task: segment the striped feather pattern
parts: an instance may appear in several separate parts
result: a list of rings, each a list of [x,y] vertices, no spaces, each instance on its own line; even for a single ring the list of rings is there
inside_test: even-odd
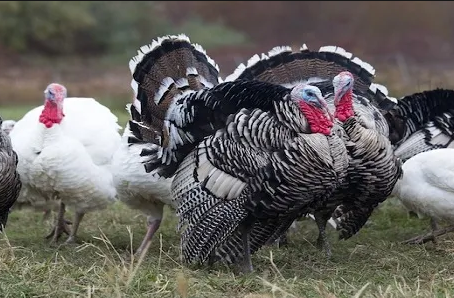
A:
[[[277,47],[268,52],[268,54],[255,55],[248,60],[247,64],[240,64],[234,72],[227,77],[225,81],[232,81],[237,79],[258,80],[292,87],[298,83],[310,80],[321,80],[331,84],[332,79],[339,73],[343,71],[348,71],[353,74],[355,81],[355,93],[360,94],[366,97],[377,107],[384,110],[387,110],[395,106],[398,101],[394,98],[389,96],[386,87],[372,82],[375,76],[375,70],[371,65],[339,47],[335,46],[328,46],[322,47],[317,51],[311,51],[305,46],[298,50],[294,50],[288,46]]]
[[[228,127],[205,139],[194,152],[189,154],[178,169],[172,186],[174,198],[177,202],[180,227],[184,229],[182,236],[182,249],[185,262],[204,262],[214,255],[229,263],[236,262],[244,256],[242,236],[246,227],[252,226],[249,236],[251,254],[267,243],[269,239],[277,237],[287,230],[294,219],[314,204],[321,204],[341,181],[345,174],[348,161],[345,147],[337,135],[305,134],[292,132],[271,113],[255,109],[251,111],[242,110],[237,114],[230,117]]]
[[[385,200],[390,195],[395,184],[402,174],[401,163],[399,159],[395,156],[391,145],[389,139],[372,129],[368,129],[362,126],[354,116],[343,123],[343,127],[353,145],[347,148],[351,159],[348,169],[348,173],[346,183],[334,193],[333,198],[334,206],[342,205],[343,212],[339,219],[338,227],[341,239],[347,239],[359,231],[359,230],[365,223],[377,205]],[[327,212],[330,214],[335,210],[333,209]]]
[[[395,154],[404,161],[419,153],[439,148],[451,147],[454,130],[454,90],[442,89],[435,89],[406,96],[400,99],[398,105],[384,115],[390,128],[390,139],[395,148]]]

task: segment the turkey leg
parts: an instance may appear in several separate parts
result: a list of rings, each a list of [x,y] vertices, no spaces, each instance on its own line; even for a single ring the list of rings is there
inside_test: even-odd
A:
[[[60,205],[56,222],[53,229],[52,230],[45,238],[47,239],[52,238],[51,243],[57,243],[62,234],[65,233],[69,235],[69,229],[67,224],[64,218],[65,210],[65,205],[64,203],[60,203]]]
[[[242,230],[242,238],[244,254],[243,255],[243,260],[242,269],[244,273],[248,273],[253,271],[253,267],[251,259],[251,253],[249,237],[250,228],[243,227]]]
[[[78,230],[80,223],[82,220],[85,214],[85,213],[80,212],[76,212],[75,214],[74,223],[72,227],[71,232],[69,235],[68,239],[65,242],[65,244],[75,243],[76,241],[76,234]]]
[[[149,217],[148,216],[147,223],[148,221],[148,226],[147,231],[141,244],[137,250],[135,254],[136,257],[141,256],[142,253],[148,249],[147,247],[151,241],[155,233],[159,228],[161,223],[161,219],[153,219]]]
[[[320,249],[324,249],[328,258],[330,258],[332,254],[331,251],[329,243],[325,231],[327,220],[323,215],[319,213],[315,213],[314,215],[316,223],[318,227],[319,231],[319,235],[317,241],[317,247]]]

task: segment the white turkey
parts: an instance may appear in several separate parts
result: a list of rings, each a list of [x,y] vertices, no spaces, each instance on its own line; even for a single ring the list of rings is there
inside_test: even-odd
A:
[[[141,244],[136,251],[137,256],[144,250],[161,224],[164,204],[175,208],[171,196],[170,190],[172,178],[165,178],[145,172],[143,163],[148,158],[139,156],[143,149],[152,151],[153,147],[146,143],[127,143],[133,135],[128,122],[123,135],[121,144],[114,156],[112,170],[119,199],[131,208],[139,210],[147,215],[147,231]],[[158,90],[160,84],[171,84],[173,80],[177,80],[186,76],[186,68],[192,68],[201,72],[206,79],[203,83],[210,87],[218,83],[218,66],[206,53],[203,48],[197,45],[192,45],[187,37],[181,35],[175,39],[159,38],[148,47],[141,48],[149,52],[146,57],[142,55],[133,58],[130,62],[130,68],[133,78],[131,85],[135,95],[137,95],[137,84],[145,78],[155,76],[153,80],[146,79],[150,90]],[[141,122],[141,103],[135,98],[132,105],[128,104],[127,109],[130,114],[132,121]],[[159,97],[163,95],[158,93],[154,96]],[[191,80],[191,74],[188,79]]]
[[[407,209],[416,213],[420,217],[428,216],[431,220],[431,232],[410,239],[404,242],[414,244],[423,243],[430,240],[436,242],[436,237],[454,230],[454,148],[442,148],[420,153],[407,160],[403,165],[404,174],[402,180],[398,181],[393,190],[392,195],[398,198]],[[440,229],[438,224],[442,222],[446,222],[450,224],[448,227]]]
[[[172,195],[176,203],[180,227],[184,227],[181,239],[183,257],[186,262],[197,262],[214,261],[219,258],[229,263],[235,263],[242,259],[245,272],[252,270],[250,255],[270,240],[275,239],[288,229],[294,220],[325,201],[328,197],[343,180],[348,163],[346,148],[338,135],[330,130],[333,125],[324,100],[318,88],[307,84],[302,84],[289,88],[269,83],[240,80],[217,84],[217,71],[211,63],[181,64],[175,69],[160,69],[155,56],[164,56],[167,49],[179,43],[181,48],[193,48],[187,36],[166,36],[157,40],[163,47],[145,46],[134,60],[138,61],[133,75],[138,87],[137,99],[141,102],[140,111],[132,104],[130,113],[140,115],[140,121],[132,120],[129,124],[134,137],[130,138],[129,143],[147,143],[151,148],[142,150],[141,156],[146,158],[144,164],[147,172],[153,177],[174,177],[172,184]],[[317,176],[313,173],[324,173]]]
[[[2,124],[1,125],[1,130],[7,134],[8,136],[12,130],[13,129],[16,122],[17,121],[13,120],[9,119],[11,120],[3,120]]]
[[[10,138],[5,131],[1,131],[0,134],[0,233],[6,226],[9,214],[11,208],[17,199],[19,195],[22,185],[17,169],[18,158],[16,153],[13,149]],[[3,128],[3,122],[0,117],[0,122]]]
[[[314,217],[319,228],[318,247],[325,247],[328,257],[331,253],[325,234],[325,226],[338,206],[343,208],[337,211],[343,210],[346,214],[338,219],[342,221],[335,226],[341,231],[340,238],[347,238],[356,233],[365,222],[376,205],[386,199],[397,179],[400,175],[400,165],[393,153],[392,147],[388,139],[388,124],[379,109],[389,109],[396,105],[396,99],[388,96],[386,87],[371,82],[375,75],[375,71],[372,66],[339,47],[331,46],[322,47],[317,51],[311,51],[305,45],[297,51],[293,51],[291,47],[276,47],[266,54],[254,55],[246,65],[241,64],[226,80],[244,79],[268,82],[290,87],[306,81],[320,88],[325,96],[331,111],[336,114],[336,119],[342,123],[346,137],[345,141],[351,161],[349,166],[348,177],[342,187],[337,189],[326,205],[314,211]]]
[[[120,144],[121,137],[118,131],[121,127],[117,123],[117,117],[106,107],[102,105],[92,98],[67,97],[66,87],[56,83],[51,83],[44,91],[44,105],[34,108],[18,121],[10,135],[13,146],[19,157],[18,168],[23,184],[20,199],[24,200],[30,207],[43,210],[55,208],[55,204],[59,204],[59,214],[54,228],[48,238],[52,237],[52,242],[56,242],[63,232],[70,234],[65,243],[74,242],[79,225],[85,213],[102,209],[115,201],[116,193],[110,169],[113,154]],[[67,228],[64,216],[66,206],[74,210],[75,214],[73,225],[71,231]]]

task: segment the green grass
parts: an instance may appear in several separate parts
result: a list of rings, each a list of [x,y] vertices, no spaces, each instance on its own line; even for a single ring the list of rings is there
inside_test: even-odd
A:
[[[329,261],[313,244],[317,236],[316,226],[312,220],[302,220],[297,232],[289,234],[289,245],[279,249],[275,246],[265,247],[253,256],[254,272],[250,274],[238,274],[234,268],[218,265],[211,268],[181,264],[179,250],[179,235],[176,230],[177,219],[170,209],[166,209],[163,224],[154,239],[145,258],[129,262],[131,250],[138,247],[145,233],[145,215],[130,209],[121,203],[117,203],[102,211],[87,214],[81,225],[78,245],[51,247],[44,237],[50,229],[52,222],[42,221],[42,213],[26,210],[16,210],[11,213],[5,233],[0,236],[0,297],[195,297],[243,297],[247,298],[294,297],[443,297],[454,296],[454,280],[453,237],[441,237],[437,245],[430,243],[420,246],[403,245],[398,242],[426,231],[430,227],[427,219],[410,218],[402,207],[390,199],[374,212],[369,223],[354,237],[346,241],[338,241],[336,232],[328,227],[328,233],[333,249],[333,257]],[[0,112],[4,119],[19,119],[30,107],[3,108]],[[115,110],[123,127],[127,117],[126,111]]]

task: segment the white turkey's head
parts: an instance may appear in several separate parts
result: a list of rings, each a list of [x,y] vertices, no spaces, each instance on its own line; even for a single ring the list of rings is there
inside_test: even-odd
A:
[[[333,120],[332,116],[329,111],[328,106],[319,88],[318,87],[306,84],[297,84],[292,90],[290,94],[292,100],[297,103],[301,111],[304,115],[308,121],[312,132],[320,132],[325,134],[329,134],[330,130],[333,125]]]
[[[4,120],[1,125],[1,130],[7,134],[8,136],[12,129],[13,129],[16,122],[15,120]]]
[[[63,102],[67,95],[67,89],[63,85],[56,83],[50,83],[46,88],[44,92],[45,100],[44,104],[44,108],[40,117],[39,120],[42,123],[48,128],[52,127],[54,123],[55,124],[59,124],[62,120],[64,116],[63,111]]]
[[[347,71],[343,71],[334,77],[332,82],[334,89],[334,104],[336,108],[335,117],[342,121],[342,122],[353,116],[354,116],[353,105],[353,90],[354,78],[352,74]]]
[[[67,90],[63,85],[56,83],[50,83],[46,88],[44,92],[45,98],[46,101],[55,102],[63,102],[67,95]]]

